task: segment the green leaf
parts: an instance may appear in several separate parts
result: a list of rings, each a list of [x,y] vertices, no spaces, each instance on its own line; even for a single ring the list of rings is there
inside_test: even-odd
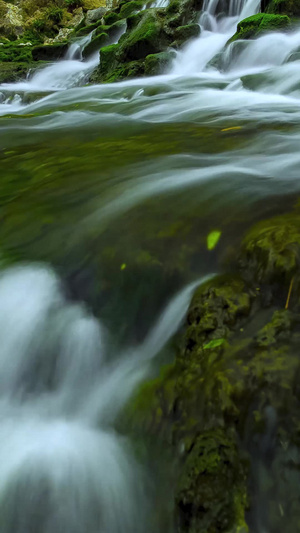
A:
[[[221,346],[225,341],[225,339],[223,338],[219,339],[214,339],[210,341],[210,342],[205,345],[204,345],[203,349],[212,349]]]
[[[208,250],[213,250],[217,244],[221,236],[221,231],[217,230],[214,230],[208,234],[207,239],[207,246]]]

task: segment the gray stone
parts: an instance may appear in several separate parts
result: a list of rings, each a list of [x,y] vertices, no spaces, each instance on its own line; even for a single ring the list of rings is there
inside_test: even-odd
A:
[[[101,19],[107,11],[107,8],[105,7],[99,7],[99,8],[92,10],[87,11],[86,17],[86,21],[85,21],[87,25],[94,23]]]

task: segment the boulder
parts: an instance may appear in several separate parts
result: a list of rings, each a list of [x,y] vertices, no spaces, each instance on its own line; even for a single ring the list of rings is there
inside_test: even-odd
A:
[[[176,57],[176,53],[173,51],[166,51],[168,52],[163,52],[155,54],[151,54],[146,57],[145,62],[145,75],[149,75],[149,76],[162,74],[171,64],[173,59]]]
[[[107,12],[107,8],[105,7],[99,7],[99,8],[92,10],[87,11],[86,17],[85,19],[86,25],[88,25],[98,21],[102,19],[102,18],[105,14]]]

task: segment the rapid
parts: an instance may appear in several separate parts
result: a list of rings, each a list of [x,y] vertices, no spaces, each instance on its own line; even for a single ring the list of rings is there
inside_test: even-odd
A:
[[[33,73],[26,82],[0,85],[1,232],[0,317],[1,344],[0,349],[0,533],[139,533],[160,531],[163,527],[153,517],[157,479],[138,457],[134,445],[135,439],[121,431],[122,410],[140,383],[170,357],[170,344],[183,323],[194,288],[221,269],[220,263],[228,243],[233,247],[249,224],[265,216],[282,212],[300,191],[299,173],[300,157],[300,30],[265,35],[253,41],[237,41],[225,47],[239,20],[259,11],[259,0],[231,0],[226,13],[219,14],[217,0],[206,0],[200,20],[201,35],[178,53],[168,74],[107,85],[84,85],[100,58],[98,53],[82,61],[82,51],[91,36],[73,44],[64,60]],[[218,227],[223,234],[218,252],[209,252],[203,244],[209,231]]]

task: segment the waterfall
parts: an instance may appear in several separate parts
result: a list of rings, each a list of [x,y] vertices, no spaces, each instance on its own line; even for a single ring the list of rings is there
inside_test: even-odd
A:
[[[195,40],[182,52],[179,52],[172,71],[173,74],[188,75],[203,71],[208,64],[217,54],[221,52],[229,38],[235,33],[236,26],[238,21],[243,19],[258,12],[260,5],[260,0],[230,0],[228,12],[229,16],[221,13],[218,16],[219,0],[204,0],[203,9],[199,22],[201,30],[201,34],[199,38]]]
[[[147,371],[147,364],[160,350],[177,329],[185,313],[196,284],[190,285],[171,301],[142,345],[126,352],[111,364],[109,357],[108,335],[104,328],[81,304],[69,303],[64,296],[59,280],[52,270],[43,266],[13,267],[0,275],[0,325],[1,337],[0,360],[0,414],[1,418],[0,439],[0,527],[2,533],[64,533],[68,531],[75,533],[128,533],[147,531],[147,499],[142,488],[145,484],[142,471],[134,458],[128,441],[114,432],[113,422],[119,410]]]

